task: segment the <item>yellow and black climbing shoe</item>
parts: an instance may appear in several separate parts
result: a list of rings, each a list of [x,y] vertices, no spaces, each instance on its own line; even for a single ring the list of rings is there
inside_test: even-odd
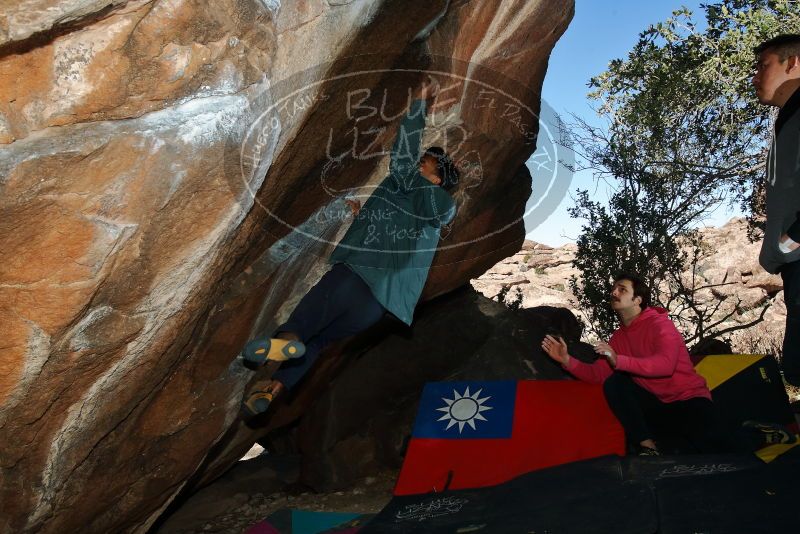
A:
[[[278,382],[274,381],[268,381],[265,385],[257,386],[242,403],[242,410],[247,416],[252,417],[266,412],[270,404],[280,392],[282,388]]]
[[[244,365],[251,368],[256,368],[265,364],[267,360],[280,361],[284,361],[303,356],[305,352],[305,346],[301,341],[279,339],[275,338],[261,338],[248,342],[241,354]]]
[[[791,444],[797,442],[797,436],[781,425],[773,423],[763,422],[749,420],[742,423],[742,427],[757,433],[762,437],[761,441],[766,444]]]

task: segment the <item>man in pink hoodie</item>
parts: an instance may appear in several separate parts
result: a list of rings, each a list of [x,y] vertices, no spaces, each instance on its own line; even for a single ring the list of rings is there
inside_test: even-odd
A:
[[[611,307],[619,316],[622,326],[614,332],[608,343],[600,342],[595,347],[595,351],[602,356],[592,364],[582,362],[569,355],[566,343],[560,338],[546,336],[542,344],[544,351],[573,375],[583,381],[603,384],[605,397],[611,409],[623,426],[630,449],[641,455],[659,455],[655,441],[656,437],[676,438],[689,445],[689,452],[719,452],[728,448],[719,426],[718,419],[705,379],[695,371],[682,337],[663,308],[650,306],[650,291],[640,277],[630,274],[621,274],[615,278],[611,294]]]

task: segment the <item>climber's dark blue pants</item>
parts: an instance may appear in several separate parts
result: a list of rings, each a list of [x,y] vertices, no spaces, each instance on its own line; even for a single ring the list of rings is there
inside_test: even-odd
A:
[[[305,356],[295,360],[284,361],[273,377],[290,390],[296,385],[314,363],[322,349],[332,342],[348,337],[365,330],[376,323],[383,317],[385,310],[373,295],[367,284],[344,264],[339,263],[333,266],[302,299],[292,313],[287,322],[276,329],[275,335],[284,332],[295,333],[306,346]]]

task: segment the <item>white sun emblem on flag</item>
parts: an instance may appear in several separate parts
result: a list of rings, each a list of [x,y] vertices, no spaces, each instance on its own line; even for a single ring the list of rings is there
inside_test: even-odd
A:
[[[470,396],[469,387],[467,387],[463,395],[459,394],[456,390],[453,390],[454,395],[454,399],[441,398],[447,405],[436,410],[446,413],[437,421],[443,421],[448,420],[449,422],[445,430],[447,430],[457,424],[459,433],[461,433],[465,425],[469,425],[473,430],[476,430],[475,420],[488,421],[482,416],[482,412],[487,411],[493,408],[482,404],[492,397],[479,398],[482,389],[480,389]]]

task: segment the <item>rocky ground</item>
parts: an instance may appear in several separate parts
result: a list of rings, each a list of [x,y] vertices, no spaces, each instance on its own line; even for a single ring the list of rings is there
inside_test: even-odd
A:
[[[298,474],[297,457],[272,457],[256,444],[239,463],[221,478],[183,502],[180,508],[153,530],[151,534],[241,533],[280,509],[289,508],[317,511],[373,514],[378,512],[389,502],[397,475],[397,471],[385,471],[373,476],[364,478],[345,491],[316,493],[297,482]]]

